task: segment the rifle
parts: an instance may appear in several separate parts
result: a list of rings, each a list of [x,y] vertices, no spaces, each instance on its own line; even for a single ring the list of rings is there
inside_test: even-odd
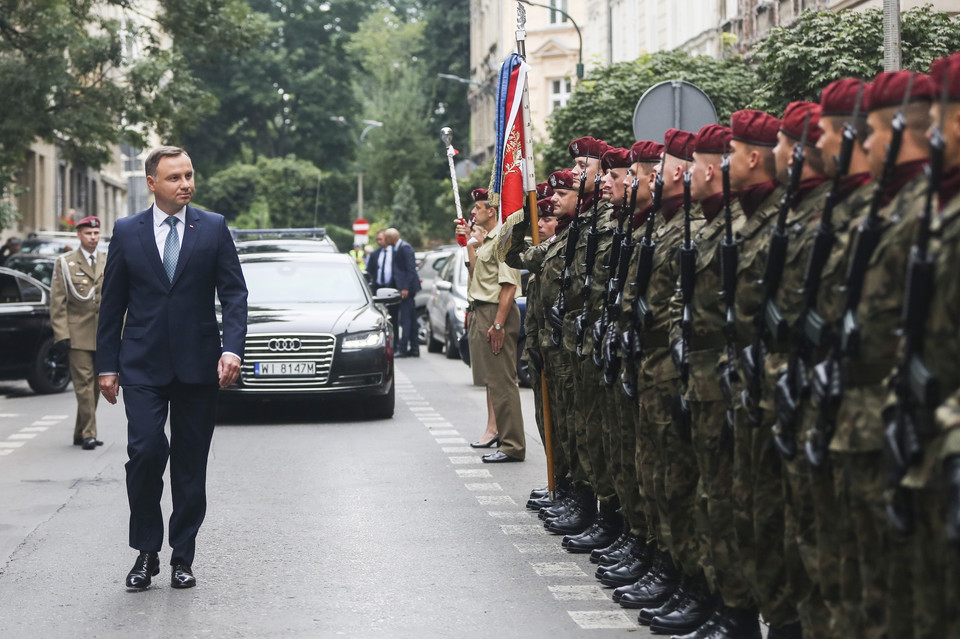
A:
[[[617,329],[617,323],[621,313],[623,292],[629,266],[636,243],[633,239],[632,228],[630,233],[624,233],[621,246],[616,264],[616,274],[609,282],[607,297],[607,321],[604,331],[602,351],[602,364],[604,375],[604,382],[607,387],[612,387],[614,383],[621,364],[620,348],[620,339]],[[630,204],[626,211],[626,219],[632,219],[635,210],[637,193],[639,186],[639,178],[635,177],[631,185]]]
[[[903,359],[897,370],[894,386],[896,404],[885,432],[885,449],[889,466],[890,497],[886,506],[888,518],[895,528],[903,535],[913,533],[914,517],[909,492],[900,484],[911,466],[919,464],[923,458],[923,449],[920,439],[920,431],[927,435],[933,432],[933,411],[940,403],[940,384],[927,367],[923,358],[923,347],[931,297],[933,293],[935,263],[928,250],[933,201],[940,188],[944,159],[943,121],[949,82],[943,81],[941,97],[940,122],[932,131],[930,145],[931,162],[925,169],[928,180],[923,212],[919,220],[916,243],[911,250],[908,266],[904,306],[902,312],[902,322],[905,345]]]
[[[789,170],[790,181],[779,207],[776,224],[770,242],[768,257],[763,278],[764,294],[760,312],[755,317],[756,328],[754,342],[742,350],[743,364],[747,380],[747,391],[744,397],[750,420],[754,426],[759,426],[762,417],[760,405],[764,372],[764,362],[768,349],[773,343],[786,341],[788,328],[776,301],[784,269],[789,241],[786,225],[788,214],[795,204],[805,160],[804,150],[810,123],[810,114],[808,110],[801,139],[793,149],[793,165]]]
[[[835,229],[832,222],[833,210],[841,200],[841,184],[848,173],[857,134],[856,123],[859,116],[865,84],[861,83],[859,88],[851,120],[844,124],[840,154],[835,160],[836,170],[813,245],[804,284],[804,304],[794,328],[794,332],[797,346],[789,362],[786,380],[782,376],[777,385],[776,403],[782,430],[792,429],[795,422],[798,404],[810,397],[811,388],[808,372],[813,366],[812,358],[816,350],[823,347],[829,338],[829,327],[816,309],[822,278],[822,273],[835,244]],[[829,422],[819,413],[818,418],[805,443],[806,456],[814,468],[822,467],[831,433]],[[828,391],[833,377],[833,370],[824,367],[814,374],[814,385],[819,385],[823,391]]]
[[[633,399],[636,395],[637,384],[636,371],[636,363],[641,355],[640,333],[652,323],[652,313],[645,297],[652,273],[654,253],[656,246],[653,236],[655,218],[661,209],[663,185],[663,169],[666,156],[665,152],[655,179],[652,207],[647,218],[644,237],[641,241],[637,259],[637,270],[633,284],[637,294],[632,304],[629,327],[621,337],[622,350],[625,365],[621,375],[621,386],[627,397]]]
[[[610,271],[603,298],[601,316],[592,326],[591,335],[593,349],[592,356],[593,362],[598,369],[604,369],[603,354],[603,342],[612,313],[612,300],[616,298],[615,290],[618,286],[619,264],[624,239],[627,234],[624,229],[626,220],[632,218],[632,209],[627,209],[628,193],[624,188],[620,209],[620,218],[612,236],[611,250],[606,263],[603,268]]]
[[[583,201],[585,181],[581,179],[579,184],[578,195],[573,218],[567,230],[566,243],[564,251],[564,267],[557,299],[554,306],[547,311],[547,319],[552,329],[551,341],[554,346],[560,346],[562,342],[562,332],[563,318],[566,311],[566,291],[570,286],[572,279],[570,271],[576,248],[579,239],[581,222],[580,217],[581,208]]]
[[[738,358],[735,300],[737,276],[738,247],[733,234],[731,202],[732,194],[730,182],[730,156],[724,156],[721,166],[725,211],[725,235],[721,242],[721,273],[722,295],[726,303],[724,327],[723,331],[726,343],[726,352],[727,360],[720,372],[720,387],[727,403],[726,420],[727,427],[732,430],[734,426],[734,389],[740,380],[736,368],[736,362]]]
[[[683,174],[684,200],[684,239],[679,250],[680,280],[680,289],[682,301],[681,337],[673,346],[673,359],[679,374],[681,389],[686,389],[689,382],[690,367],[689,362],[689,345],[693,319],[693,311],[692,307],[696,266],[697,250],[691,236],[691,197],[690,193],[692,174],[689,170]],[[679,430],[679,434],[684,441],[690,441],[691,417],[690,409],[682,392],[678,392],[674,401],[674,417]]]
[[[593,208],[590,227],[587,238],[585,261],[585,277],[583,285],[583,304],[581,312],[575,319],[576,353],[579,360],[584,360],[583,342],[586,331],[586,326],[589,309],[588,298],[592,282],[600,234],[598,230],[601,174],[598,170],[594,182],[594,195]]]

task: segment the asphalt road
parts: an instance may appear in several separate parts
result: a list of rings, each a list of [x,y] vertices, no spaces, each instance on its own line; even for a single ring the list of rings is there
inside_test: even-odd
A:
[[[0,637],[6,639],[170,637],[581,637],[650,637],[633,615],[618,607],[593,576],[594,567],[584,555],[568,555],[524,505],[530,489],[545,484],[545,462],[533,419],[531,390],[521,390],[527,422],[528,459],[524,464],[484,465],[468,443],[481,435],[485,418],[484,390],[471,386],[469,370],[460,362],[425,353],[421,359],[398,360],[398,407],[393,420],[367,421],[352,417],[355,406],[271,404],[225,412],[219,420],[210,457],[207,517],[199,537],[194,569],[199,587],[184,591],[169,588],[169,547],[161,553],[161,573],[146,592],[128,592],[122,583],[136,553],[127,546],[127,508],[124,483],[125,423],[122,408],[101,403],[98,416],[102,447],[88,452],[72,446],[74,395],[34,396],[23,383],[0,383]]]

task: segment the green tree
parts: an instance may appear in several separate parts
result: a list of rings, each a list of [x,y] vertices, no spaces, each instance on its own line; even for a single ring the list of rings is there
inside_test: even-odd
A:
[[[727,121],[731,113],[741,107],[753,90],[756,80],[748,65],[740,58],[732,58],[719,60],[705,56],[694,56],[680,50],[644,54],[635,61],[619,63],[594,70],[579,84],[565,107],[554,110],[547,123],[551,141],[543,150],[543,162],[537,166],[541,177],[571,164],[566,145],[572,140],[587,135],[600,138],[615,146],[628,147],[635,141],[632,126],[632,115],[639,97],[651,86],[667,80],[687,80],[702,89],[713,101],[720,122]]]
[[[871,9],[863,12],[843,11],[805,12],[795,24],[787,28],[774,28],[766,39],[755,45],[750,54],[757,76],[762,79],[750,105],[778,115],[788,103],[795,100],[818,100],[821,89],[834,80],[846,77],[857,77],[870,80],[883,69],[883,40],[882,9]],[[927,6],[903,12],[901,19],[902,59],[904,68],[919,71],[927,71],[932,60],[960,49],[960,21]]]
[[[411,244],[418,244],[422,243],[423,238],[420,208],[409,175],[405,174],[397,183],[391,207],[392,215],[391,225],[402,230],[404,236]]]

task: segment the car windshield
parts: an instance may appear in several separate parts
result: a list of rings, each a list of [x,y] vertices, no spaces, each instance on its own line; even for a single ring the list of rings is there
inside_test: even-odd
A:
[[[20,252],[26,254],[55,255],[72,250],[71,244],[65,241],[29,240],[24,241]],[[74,241],[73,245],[78,244]]]
[[[54,261],[49,259],[34,259],[13,255],[5,262],[4,266],[25,273],[49,286],[51,285],[52,276],[54,268]]]
[[[362,282],[357,276],[355,266],[350,263],[327,263],[292,261],[257,261],[244,263],[242,267],[249,294],[248,303],[253,306],[277,304],[331,302],[364,304],[367,300]]]

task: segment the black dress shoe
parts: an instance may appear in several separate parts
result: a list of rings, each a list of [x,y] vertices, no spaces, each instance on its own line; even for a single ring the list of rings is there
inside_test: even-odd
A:
[[[711,617],[718,607],[717,598],[713,596],[706,590],[705,585],[687,583],[676,590],[671,598],[675,603],[674,609],[652,617],[650,628],[654,633],[669,634],[687,633],[697,630]]]
[[[183,563],[173,564],[171,571],[171,587],[181,589],[190,588],[196,586],[197,582],[192,572],[191,566]]]
[[[98,445],[102,445],[102,442],[100,442],[96,439],[92,437],[89,437],[84,439],[81,445],[82,449],[87,450],[91,450],[95,449]]]
[[[487,442],[476,442],[470,443],[470,447],[475,448],[490,448],[498,446],[500,442],[499,436],[495,436],[494,438]]]
[[[482,456],[482,463],[498,463],[517,462],[521,462],[524,460],[507,455],[501,451],[496,451],[496,452],[487,454]]]
[[[126,578],[126,584],[127,588],[136,589],[143,589],[148,587],[151,583],[151,578],[159,573],[159,561],[157,552],[140,552],[133,567],[129,572]]]

